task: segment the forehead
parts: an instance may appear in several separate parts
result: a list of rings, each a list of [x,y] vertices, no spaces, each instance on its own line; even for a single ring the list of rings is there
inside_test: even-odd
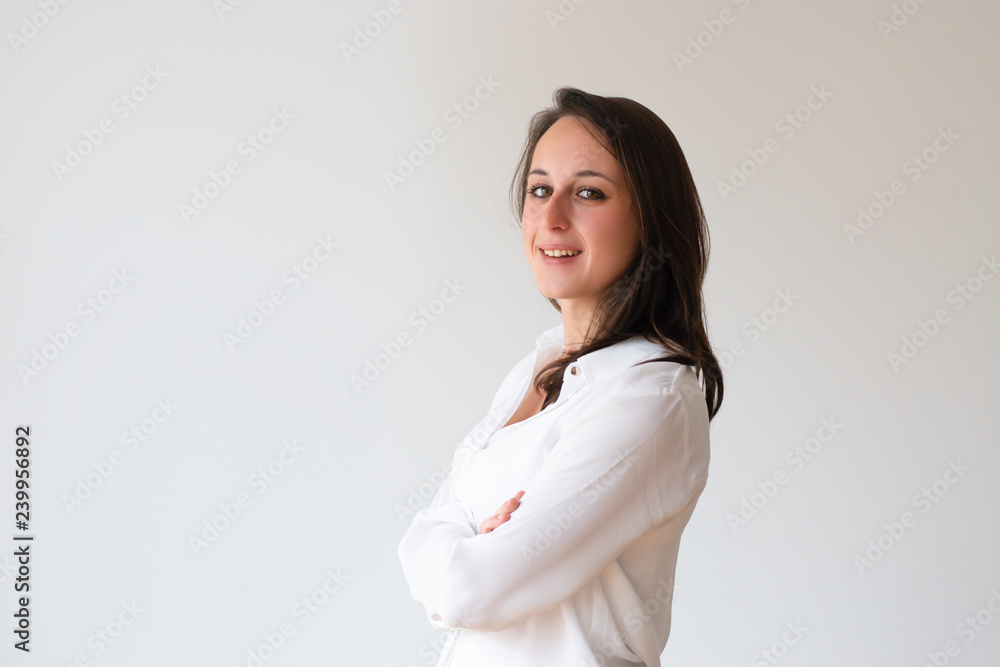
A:
[[[535,148],[532,158],[532,167],[537,167],[566,170],[589,167],[602,167],[608,170],[617,169],[617,161],[601,142],[604,141],[603,132],[587,120],[567,116],[559,119],[542,135]],[[592,132],[601,137],[601,141],[593,136]]]

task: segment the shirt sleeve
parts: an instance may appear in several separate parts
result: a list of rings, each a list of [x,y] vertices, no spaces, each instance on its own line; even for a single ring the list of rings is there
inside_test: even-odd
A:
[[[438,584],[432,571],[425,567],[428,554],[426,545],[441,539],[455,539],[475,536],[479,530],[470,511],[455,489],[463,470],[475,451],[483,444],[484,435],[498,424],[533,364],[536,354],[532,352],[521,359],[503,380],[494,397],[487,415],[474,427],[453,454],[450,471],[428,507],[416,512],[398,548],[398,554],[412,597],[425,608],[432,626],[441,629],[452,629],[424,602],[433,596],[433,590]]]
[[[460,520],[462,510],[446,503],[436,512],[414,517],[413,524],[400,546],[400,556],[418,584],[420,598],[434,626],[442,629],[473,628],[489,631],[503,630],[564,601],[595,578],[640,537],[683,511],[700,496],[707,479],[708,458],[707,415],[703,394],[686,386],[667,388],[642,388],[606,396],[565,428],[508,521],[483,536]]]
[[[432,613],[424,599],[430,599],[435,582],[433,572],[428,571],[424,544],[442,534],[472,538],[478,531],[471,514],[452,487],[457,482],[456,463],[465,452],[461,445],[454,455],[451,471],[437,491],[429,506],[416,512],[406,533],[398,548],[398,553],[411,595],[415,601],[424,606],[432,626],[441,629],[451,629]]]

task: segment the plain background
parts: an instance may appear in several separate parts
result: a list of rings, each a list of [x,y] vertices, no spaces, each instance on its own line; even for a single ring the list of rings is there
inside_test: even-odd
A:
[[[965,667],[994,664],[999,647],[1000,574],[997,387],[1000,290],[997,198],[998,6],[985,0],[874,2],[450,2],[353,3],[247,0],[241,3],[13,0],[1,8],[0,213],[2,492],[9,518],[1,556],[2,614],[12,624],[14,427],[32,427],[32,654],[14,651],[8,630],[0,662],[13,665],[252,665],[251,651],[267,665],[433,665],[443,637],[409,596],[395,550],[413,510],[427,504],[456,445],[484,415],[502,378],[560,318],[535,288],[506,196],[528,121],[561,85],[638,100],[668,122],[686,153],[707,214],[713,244],[705,290],[710,336],[725,369],[725,402],[713,425],[710,479],[682,542],[665,665],[922,665],[935,658]],[[392,188],[385,178],[411,156],[418,166]],[[212,522],[224,527],[199,550],[190,543]],[[183,218],[197,191],[213,195],[199,214]],[[69,172],[56,173],[70,151],[87,152]],[[234,520],[224,517],[241,493],[251,501]],[[269,142],[253,155],[243,142],[257,134]],[[289,273],[297,265],[312,272],[297,286]],[[218,174],[231,160],[241,170],[227,181]],[[293,117],[268,134],[276,110]],[[351,380],[378,365],[360,392]],[[87,145],[104,118],[113,130]],[[243,318],[251,335],[232,345]],[[278,289],[282,302],[257,307]],[[301,598],[320,600],[306,616]]]

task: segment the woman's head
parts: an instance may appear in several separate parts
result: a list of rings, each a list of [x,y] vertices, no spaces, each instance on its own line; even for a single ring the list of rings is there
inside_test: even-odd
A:
[[[523,235],[526,254],[540,290],[561,313],[560,299],[586,303],[593,308],[583,347],[554,363],[541,384],[547,391],[546,405],[557,397],[564,368],[579,356],[637,334],[659,341],[676,354],[672,359],[692,363],[703,376],[710,417],[715,415],[722,400],[722,374],[707,337],[702,291],[707,264],[709,242],[707,226],[691,173],[679,144],[668,126],[648,108],[628,98],[598,96],[573,88],[555,90],[552,106],[535,114],[530,121],[525,145],[511,186],[511,202]],[[553,263],[538,248],[561,244],[584,251],[574,258]]]
[[[630,194],[617,160],[601,143],[600,130],[592,127],[587,119],[567,115],[556,120],[537,141],[533,151],[523,203],[521,222],[525,252],[541,293],[555,302],[564,315],[567,304],[589,313],[593,311],[599,298],[626,271],[639,249],[639,236],[633,217]],[[549,257],[565,251],[574,253],[560,257]]]

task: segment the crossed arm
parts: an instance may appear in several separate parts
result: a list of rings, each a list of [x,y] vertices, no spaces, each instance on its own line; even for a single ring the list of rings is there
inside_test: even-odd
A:
[[[480,534],[470,514],[452,490],[452,477],[447,478],[429,507],[417,513],[397,549],[413,598],[424,606],[432,625],[440,629],[473,628],[495,632],[514,626],[529,616],[554,607],[601,574],[631,543],[683,510],[701,493],[707,479],[708,447],[691,446],[692,419],[704,417],[693,411],[705,403],[701,395],[683,388],[674,390],[651,388],[622,393],[605,399],[598,410],[588,411],[564,432],[523,494],[518,508],[490,532]]]

